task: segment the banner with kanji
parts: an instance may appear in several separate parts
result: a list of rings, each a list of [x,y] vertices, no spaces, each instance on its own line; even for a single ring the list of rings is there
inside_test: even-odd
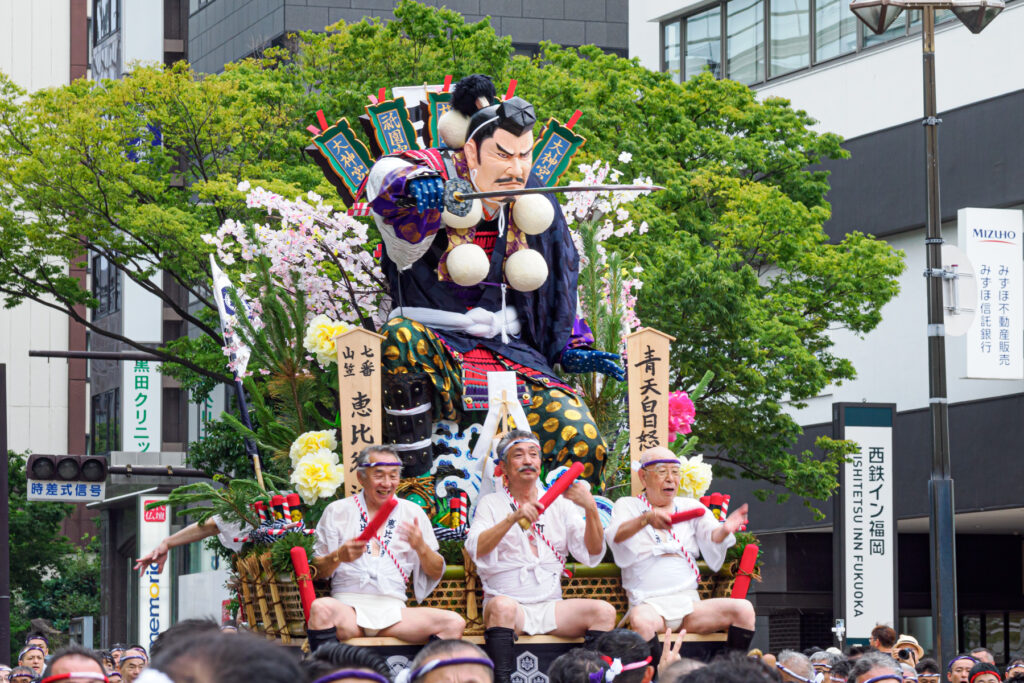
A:
[[[345,495],[350,496],[358,492],[357,480],[352,470],[357,455],[364,447],[382,443],[381,388],[381,335],[356,327],[335,338],[336,345],[339,389],[340,433],[339,444],[342,450],[342,462],[345,478]]]
[[[161,406],[162,392],[161,375],[158,362],[143,360],[121,362],[122,370],[121,414],[123,418],[121,429],[121,450],[128,452],[150,452],[155,453],[161,451],[162,425],[162,413]]]
[[[626,336],[626,354],[629,406],[630,452],[631,461],[638,461],[643,451],[656,446],[668,446],[669,354],[673,337],[652,328],[644,328]],[[635,469],[632,473],[632,495],[639,495],[641,486]]]

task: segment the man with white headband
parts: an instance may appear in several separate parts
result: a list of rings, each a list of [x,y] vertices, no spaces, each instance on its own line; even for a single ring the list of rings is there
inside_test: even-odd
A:
[[[415,598],[421,602],[437,585],[445,571],[445,561],[437,551],[439,546],[427,516],[417,504],[400,498],[372,539],[364,541],[358,538],[378,513],[394,498],[401,474],[401,461],[392,446],[372,446],[362,450],[356,462],[357,477],[362,489],[358,494],[334,501],[326,508],[317,526],[314,553],[318,576],[331,576],[331,597],[315,599],[310,610],[307,633],[311,652],[326,643],[364,636],[389,636],[412,642],[425,642],[430,637],[459,638],[464,630],[466,620],[453,612],[434,608],[406,607],[407,584],[412,581]]]
[[[700,555],[712,570],[717,571],[723,564],[727,550],[735,544],[734,532],[748,522],[746,503],[735,510],[721,523],[697,500],[677,496],[681,469],[678,457],[665,447],[654,447],[640,456],[638,475],[644,490],[640,497],[623,497],[615,502],[610,525],[604,533],[622,573],[622,582],[629,598],[631,627],[649,642],[655,660],[660,659],[661,645],[657,635],[667,628],[705,634],[728,628],[728,646],[746,652],[753,635],[755,613],[748,600],[718,598],[701,601],[696,590],[700,577],[696,559]],[[675,524],[671,523],[671,514],[695,509],[704,510],[700,517]]]
[[[49,683],[90,683],[97,681],[104,683],[108,680],[103,667],[102,661],[94,651],[75,645],[71,645],[56,652],[53,656],[42,674],[42,681]]]
[[[541,458],[541,444],[529,431],[513,430],[502,437],[496,449],[506,484],[501,490],[482,496],[477,504],[465,547],[474,561],[483,586],[485,638],[486,648],[495,665],[495,680],[499,683],[508,683],[515,668],[513,646],[517,634],[548,634],[572,638],[584,636],[586,647],[615,624],[615,608],[601,599],[562,599],[561,578],[569,555],[588,567],[597,566],[606,551],[597,506],[587,484],[578,480],[545,510],[539,506]]]
[[[448,639],[431,642],[420,650],[408,668],[397,675],[394,683],[492,683],[494,679],[494,666],[484,651],[474,644],[463,640]]]
[[[474,200],[467,216],[457,216],[445,207],[446,183],[462,183],[462,192],[515,190],[541,185],[532,171],[536,116],[532,104],[517,96],[497,102],[491,78],[474,74],[457,82],[452,93],[452,110],[439,119],[440,147],[385,156],[375,163],[366,180],[366,195],[383,240],[381,264],[393,302],[389,320],[381,329],[384,376],[385,441],[397,445],[408,477],[428,473],[432,463],[431,427],[434,419],[453,420],[465,427],[482,420],[488,407],[487,372],[515,371],[518,395],[541,442],[549,468],[572,460],[584,463],[583,478],[598,484],[607,447],[579,393],[556,374],[555,365],[570,373],[599,372],[623,381],[617,355],[593,349],[594,337],[587,323],[577,316],[578,256],[561,209],[551,196],[494,197]]]

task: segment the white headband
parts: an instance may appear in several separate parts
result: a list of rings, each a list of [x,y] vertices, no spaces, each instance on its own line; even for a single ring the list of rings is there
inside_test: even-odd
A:
[[[479,125],[467,136],[466,140],[467,142],[473,139],[474,135],[481,129],[486,126],[494,122],[499,120],[499,116],[495,116],[488,119]]]

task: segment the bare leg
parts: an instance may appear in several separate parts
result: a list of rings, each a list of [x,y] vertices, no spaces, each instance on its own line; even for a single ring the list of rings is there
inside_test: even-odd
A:
[[[466,622],[462,617],[451,611],[434,608],[416,607],[402,609],[401,621],[380,631],[379,635],[398,638],[407,642],[420,643],[426,642],[431,634],[443,639],[458,639],[462,637]]]
[[[682,626],[690,633],[706,634],[724,630],[733,625],[744,629],[753,630],[755,626],[755,614],[751,603],[744,599],[715,598],[695,602],[693,612],[684,618]]]
[[[664,630],[666,625],[663,617],[652,607],[646,604],[638,604],[631,609],[629,613],[629,622],[632,629],[642,637],[645,641],[649,641]]]
[[[522,634],[525,622],[525,616],[516,600],[503,596],[497,596],[490,599],[485,606],[483,615],[485,628],[499,627],[513,629],[518,634]]]
[[[614,607],[609,603],[601,600],[589,599],[570,599],[557,601],[555,609],[556,629],[550,632],[553,635],[564,637],[581,637],[587,630],[602,631],[607,631],[615,628],[616,616]]]
[[[356,616],[354,608],[344,604],[333,598],[327,597],[315,599],[311,606],[308,624],[309,629],[325,629],[334,627],[337,631],[337,636],[340,641],[362,636],[364,631],[356,624]]]

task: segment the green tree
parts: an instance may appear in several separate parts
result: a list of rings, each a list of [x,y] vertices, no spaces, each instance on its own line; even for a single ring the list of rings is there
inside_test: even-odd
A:
[[[97,303],[66,270],[84,252],[106,256],[129,277],[173,306],[196,334],[161,347],[166,370],[201,392],[227,377],[208,289],[208,246],[200,238],[228,219],[255,221],[233,190],[241,179],[291,197],[312,189],[329,198],[333,191],[302,151],[320,108],[330,121],[345,115],[353,122],[378,87],[441,81],[446,74],[490,73],[500,88],[513,77],[541,115],[566,121],[577,107],[585,113],[576,129],[588,138],[580,159],[614,161],[622,151],[632,154],[631,173],[650,177],[669,189],[638,201],[631,209],[634,220],[649,223],[648,235],[621,240],[614,248],[646,268],[638,307],[642,322],[674,335],[673,388],[691,388],[708,369],[715,373],[699,408],[698,431],[720,474],[733,473],[779,485],[800,496],[822,500],[833,490],[841,449],[830,448],[825,457],[790,453],[800,428],[783,410],[855,374],[850,362],[835,355],[828,332],[841,327],[861,335],[879,323],[881,307],[895,295],[903,258],[884,242],[856,233],[831,243],[821,229],[829,214],[827,173],[811,170],[819,160],[844,157],[838,136],[814,132],[810,116],[776,97],[759,101],[746,86],[704,75],[682,84],[591,46],[577,49],[546,45],[540,58],[512,57],[511,41],[497,36],[486,21],[468,26],[458,14],[404,0],[395,10],[395,21],[339,24],[322,34],[302,33],[282,47],[201,78],[184,66],[138,68],[123,80],[101,84],[81,82],[23,98],[10,82],[0,78],[0,292],[10,305],[32,298],[79,318],[73,305]],[[189,293],[199,305],[187,306],[169,293],[176,288]],[[161,270],[178,288],[154,285],[150,279]]]

